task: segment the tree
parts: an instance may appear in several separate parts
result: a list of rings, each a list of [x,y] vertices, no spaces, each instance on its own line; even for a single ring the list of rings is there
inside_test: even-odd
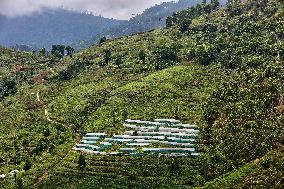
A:
[[[7,96],[11,95],[16,93],[17,89],[16,86],[16,82],[13,80],[5,78],[1,79],[1,76],[0,78],[0,100]]]
[[[155,70],[159,70],[164,69],[170,66],[172,66],[178,63],[178,53],[180,48],[178,44],[173,44],[175,43],[165,46],[160,46],[155,49],[156,59],[156,61],[154,65],[155,66]]]
[[[107,50],[104,50],[103,60],[100,64],[100,66],[107,66],[111,60],[111,51],[109,49],[105,49]]]
[[[143,49],[139,51],[138,55],[139,59],[143,61],[144,62],[145,62],[147,55]]]
[[[170,16],[166,18],[166,27],[168,27],[168,28],[173,26],[174,25],[172,16]]]
[[[104,37],[100,38],[99,44],[102,44],[107,41],[107,39],[104,35]]]
[[[123,120],[126,120],[128,116],[128,113],[125,109],[122,113],[122,116]]]
[[[79,169],[83,170],[84,168],[85,170],[86,164],[85,156],[82,154],[80,154],[78,161],[78,165]]]
[[[177,106],[175,109],[174,113],[175,119],[179,120],[180,118],[180,114],[179,116],[180,112],[180,106]]]
[[[192,22],[191,20],[184,20],[181,24],[179,28],[179,30],[183,33],[187,31],[188,31],[189,27]]]
[[[170,167],[170,169],[173,175],[174,174],[177,176],[179,176],[181,172],[181,168],[177,159],[174,159],[171,164]]]
[[[33,153],[37,154],[37,155],[42,152],[47,148],[47,146],[46,142],[42,139],[41,139],[36,146],[36,147],[37,148],[33,149]]]
[[[29,158],[27,158],[27,161],[26,159],[25,163],[23,167],[24,172],[25,171],[29,170],[32,166],[32,164]]]
[[[67,53],[66,55],[69,56],[73,57],[72,56],[72,55],[75,51],[74,48],[70,47],[72,46],[67,46],[65,49]]]
[[[50,136],[50,130],[51,129],[47,128],[42,131],[44,132],[42,132],[44,137],[46,137]]]
[[[65,46],[63,45],[52,45],[52,47],[51,54],[60,59],[64,57],[65,53]]]
[[[158,61],[177,61],[178,57],[177,56],[178,51],[179,51],[178,47],[174,44],[173,44],[169,46],[158,47],[155,52],[156,52],[157,57]]]
[[[40,55],[42,56],[46,56],[46,49],[44,48],[42,48],[39,52]]]
[[[211,10],[213,11],[219,8],[220,5],[219,0],[211,0]]]
[[[115,60],[115,65],[119,68],[121,68],[122,63],[123,65],[122,57],[123,56],[119,55],[118,56]]]

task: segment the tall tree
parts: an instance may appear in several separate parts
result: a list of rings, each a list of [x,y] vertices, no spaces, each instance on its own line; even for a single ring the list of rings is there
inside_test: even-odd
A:
[[[108,49],[107,49],[102,52],[104,52],[103,59],[103,60],[100,64],[100,66],[107,66],[111,60],[111,51]]]
[[[65,46],[63,45],[52,45],[52,47],[51,54],[60,59],[64,57],[65,53]]]
[[[86,163],[85,156],[82,154],[80,154],[78,161],[78,166],[81,170],[85,169],[86,165]]]
[[[65,49],[67,53],[66,55],[69,56],[73,57],[72,56],[72,55],[75,51],[74,48],[70,47],[72,46],[67,46]]]

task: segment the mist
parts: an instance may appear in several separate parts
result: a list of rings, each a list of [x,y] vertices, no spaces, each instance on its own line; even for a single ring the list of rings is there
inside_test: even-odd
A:
[[[142,12],[146,9],[156,4],[160,4],[162,2],[168,2],[173,0],[47,0],[49,1],[43,0],[0,0],[0,14],[12,17],[31,14],[32,13],[41,11],[45,8],[57,8],[62,7],[60,8],[70,9],[78,11],[84,11],[86,10],[95,14],[99,14],[103,16],[108,18],[123,19],[128,19],[134,15]]]

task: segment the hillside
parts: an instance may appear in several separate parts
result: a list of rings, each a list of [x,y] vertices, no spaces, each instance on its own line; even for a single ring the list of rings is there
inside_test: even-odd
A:
[[[109,19],[94,15],[90,13],[83,13],[61,9],[49,9],[45,8],[42,12],[36,12],[26,16],[8,17],[0,14],[0,44],[10,47],[19,44],[29,45],[35,48],[44,48],[50,49],[52,45],[57,44],[70,44],[82,40],[88,39],[95,35],[96,35],[109,28],[114,27],[123,22],[119,20]]]
[[[52,65],[51,56],[44,57],[48,60],[42,70],[50,70],[51,64],[53,71],[47,74],[45,83],[37,82],[33,83],[27,82],[34,75],[29,75],[26,79],[16,84],[16,91],[5,95],[0,104],[0,142],[0,174],[5,174],[12,170],[17,169],[21,171],[16,182],[12,179],[0,179],[0,187],[12,188],[18,186],[42,188],[216,188],[283,188],[283,146],[284,142],[283,123],[283,99],[284,21],[283,1],[254,1],[250,0],[245,2],[233,1],[221,9],[217,3],[201,4],[178,13],[167,19],[167,28],[159,29],[131,36],[127,36],[107,41],[100,45],[96,45],[61,60],[55,59]],[[203,155],[197,159],[185,158],[115,157],[84,155],[87,164],[84,170],[78,168],[79,153],[74,152],[72,148],[86,132],[106,132],[112,134],[122,131],[125,118],[149,120],[160,117],[175,118],[185,123],[196,123],[201,131],[201,137],[197,149]],[[25,55],[29,61],[41,61],[41,56],[12,51],[4,48],[0,55],[5,62],[2,67],[16,65]],[[8,68],[2,74],[14,78]]]
[[[270,152],[264,156],[259,159],[255,159],[254,161],[248,163],[237,170],[226,174],[219,177],[210,182],[206,183],[204,187],[197,187],[200,188],[283,188],[283,147],[282,149],[274,150]]]

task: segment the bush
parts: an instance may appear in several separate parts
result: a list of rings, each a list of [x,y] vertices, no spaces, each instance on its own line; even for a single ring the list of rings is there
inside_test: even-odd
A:
[[[4,97],[15,94],[17,90],[16,87],[16,82],[14,80],[5,78],[3,79],[0,78],[0,99],[1,101]]]
[[[76,76],[79,72],[83,71],[86,67],[90,65],[90,62],[86,59],[82,59],[84,60],[75,60],[75,62],[68,65],[67,69],[65,69],[60,71],[58,76],[56,77],[59,79],[63,80],[67,80],[71,79],[71,78]]]
[[[24,166],[23,167],[24,172],[25,171],[29,170],[32,166],[32,164],[28,158],[25,162]]]
[[[173,44],[157,47],[154,52],[155,54],[155,62],[154,67],[155,65],[155,70],[159,70],[164,69],[170,66],[172,66],[178,63],[178,53],[180,49],[180,46],[177,44],[173,43]]]

